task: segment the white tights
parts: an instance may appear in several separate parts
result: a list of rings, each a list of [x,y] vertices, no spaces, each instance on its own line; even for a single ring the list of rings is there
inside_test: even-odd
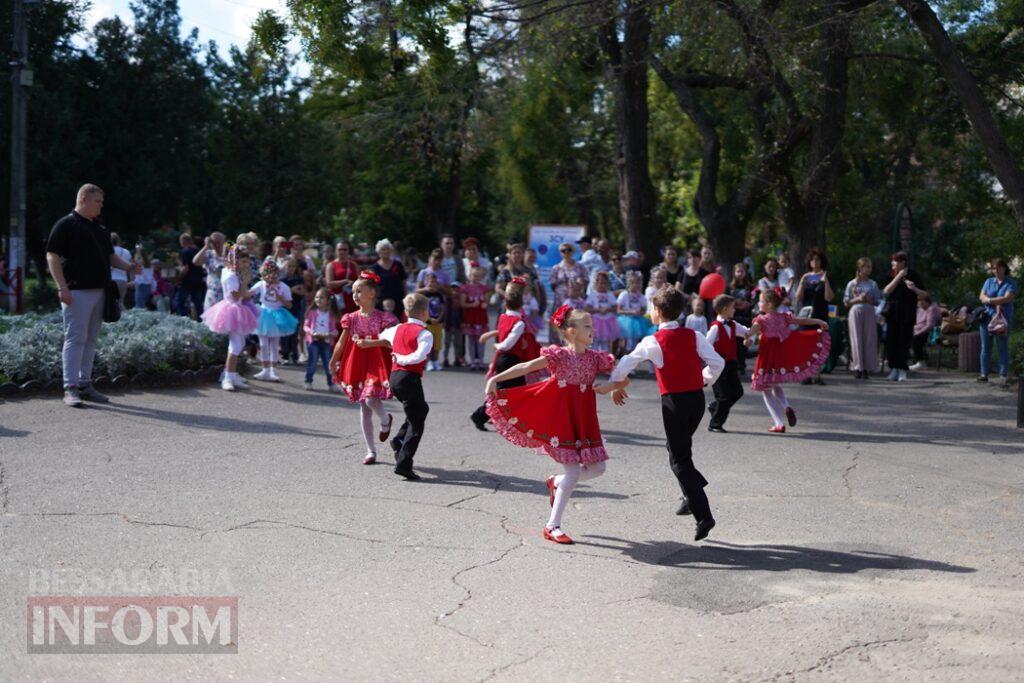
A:
[[[260,354],[260,358],[263,363],[277,364],[279,361],[279,349],[280,337],[274,336],[267,336],[259,335]]]
[[[388,414],[384,408],[381,400],[376,398],[367,398],[360,403],[361,423],[363,435],[367,446],[367,454],[376,454],[376,436],[373,418],[376,415],[381,425],[387,420]]]
[[[555,498],[547,528],[552,529],[560,527],[562,516],[576,484],[581,481],[585,481],[601,476],[605,471],[606,465],[604,461],[583,465],[576,463],[563,463],[564,473],[555,477],[556,492]]]
[[[228,334],[229,342],[229,354],[236,356],[240,356],[245,348],[245,343],[246,335],[232,332]]]
[[[784,419],[786,408],[790,407],[782,386],[777,385],[768,390],[762,391],[764,402],[773,420],[774,424],[778,427],[784,425]]]

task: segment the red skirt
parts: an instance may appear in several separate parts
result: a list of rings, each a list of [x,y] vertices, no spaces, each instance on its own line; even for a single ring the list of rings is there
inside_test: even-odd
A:
[[[791,333],[785,340],[761,336],[758,353],[752,376],[751,388],[756,391],[763,391],[771,388],[777,384],[798,382],[816,375],[829,357],[831,342],[829,333],[821,330],[800,330]]]
[[[489,326],[488,309],[478,308],[465,308],[461,309],[461,332],[466,335],[474,336],[478,336],[488,331]]]
[[[591,385],[564,384],[553,377],[540,383],[500,390],[487,398],[486,411],[499,433],[514,445],[535,449],[561,463],[589,463],[600,462],[609,459],[604,447],[597,415],[596,395]]]
[[[339,371],[335,377],[335,381],[353,403],[372,398],[386,400],[392,397],[389,378],[392,364],[391,352],[381,347],[362,349],[357,346],[349,339],[342,353]]]

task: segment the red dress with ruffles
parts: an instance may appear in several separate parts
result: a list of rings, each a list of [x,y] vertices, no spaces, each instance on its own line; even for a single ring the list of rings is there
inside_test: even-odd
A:
[[[597,413],[596,396],[593,386],[597,374],[610,372],[615,363],[612,354],[589,350],[579,355],[569,348],[551,345],[541,349],[540,354],[547,359],[551,377],[542,382],[498,391],[487,398],[487,412],[498,432],[514,445],[535,449],[561,463],[594,463],[609,459],[603,444]]]
[[[829,333],[819,329],[791,331],[789,326],[793,324],[793,314],[776,312],[761,315],[753,320],[761,329],[757,359],[753,370],[751,388],[756,391],[767,390],[778,384],[798,382],[816,375],[829,357],[831,342]]]
[[[392,363],[391,351],[383,347],[360,349],[354,342],[355,338],[377,339],[383,330],[398,324],[398,320],[393,314],[375,309],[368,315],[363,315],[360,310],[346,314],[341,318],[340,329],[349,331],[349,337],[342,352],[339,370],[334,381],[341,387],[351,402],[355,403],[369,398],[390,399],[392,395],[389,379]]]

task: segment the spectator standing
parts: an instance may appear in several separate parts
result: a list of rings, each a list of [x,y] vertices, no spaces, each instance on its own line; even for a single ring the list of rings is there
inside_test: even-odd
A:
[[[627,272],[624,267],[623,258],[620,253],[616,251],[612,251],[610,256],[611,260],[611,267],[608,272],[610,289],[616,297],[627,289],[626,276],[627,278]]]
[[[459,287],[467,282],[466,270],[462,260],[456,252],[454,235],[444,233],[441,240],[441,257],[440,266],[443,272],[448,276],[449,284],[446,300],[446,308],[444,327],[444,340],[442,350],[445,367],[448,363],[448,349],[453,349],[455,367],[463,367],[465,363],[464,343],[461,327],[461,318],[462,310],[457,298],[456,293]]]
[[[300,270],[316,273],[316,267],[312,256],[305,253],[306,247],[304,239],[301,235],[294,234],[289,238],[290,246],[290,255],[296,259]],[[311,299],[308,303],[312,304]],[[312,295],[315,296],[315,290]]]
[[[1008,334],[993,335],[988,328],[988,324],[999,309],[1009,326],[1013,320],[1015,296],[1018,290],[1018,283],[1009,274],[1007,262],[1001,258],[992,259],[990,266],[991,276],[984,283],[979,298],[984,307],[980,328],[981,345],[980,356],[980,372],[979,381],[988,381],[988,377],[992,342],[994,338],[999,360],[999,373],[1003,385],[1008,382],[1009,359]]]
[[[826,256],[821,250],[814,248],[808,252],[805,264],[808,271],[800,278],[795,295],[795,299],[800,307],[800,316],[821,320],[827,324],[829,319],[829,304],[834,298],[834,292],[827,274],[828,261]],[[820,372],[812,377],[806,377],[801,384],[824,384]],[[810,308],[810,314],[805,314],[805,308]]]
[[[370,268],[382,279],[378,288],[378,295],[377,308],[383,310],[383,300],[390,299],[395,302],[395,315],[401,320],[404,313],[403,300],[405,296],[405,285],[407,274],[403,264],[394,258],[394,249],[392,243],[386,238],[376,242],[375,249],[378,259]]]
[[[478,240],[474,237],[469,237],[462,241],[463,256],[462,259],[463,272],[468,276],[474,266],[472,265],[476,263],[477,267],[485,265],[485,256],[481,253]],[[492,285],[490,269],[485,267],[485,276],[481,282],[487,285]]]
[[[204,242],[203,248],[197,252],[193,260],[193,265],[205,268],[206,293],[204,300],[204,309],[208,309],[223,299],[223,288],[221,277],[224,266],[224,255],[225,237],[223,233],[213,232]]]
[[[873,265],[869,258],[863,257],[857,260],[857,276],[846,285],[843,299],[847,308],[851,353],[851,366],[857,379],[868,379],[870,374],[879,372],[878,346],[878,320],[876,308],[882,299],[882,293],[878,285],[871,277]]]
[[[918,307],[916,313],[916,321],[913,333],[912,347],[914,354],[915,363],[908,368],[912,371],[917,371],[927,368],[927,357],[926,346],[934,328],[939,327],[942,322],[942,313],[938,304],[934,303],[929,295],[926,294],[918,297]]]
[[[896,252],[891,257],[892,273],[891,280],[883,290],[888,300],[888,305],[885,313],[886,327],[885,350],[890,369],[888,379],[892,381],[906,381],[909,368],[908,361],[913,335],[913,329],[916,322],[917,300],[920,295],[927,294],[917,273],[908,269],[908,258],[906,252]]]
[[[796,279],[795,272],[791,265],[789,256],[787,252],[783,251],[778,258],[778,275],[779,285],[786,297],[792,298],[794,284]]]
[[[153,265],[144,253],[141,243],[136,245],[134,260],[141,266],[131,283],[134,289],[134,307],[138,309],[147,309],[150,297],[154,295],[156,282]]]
[[[78,190],[75,209],[56,223],[50,233],[46,247],[49,270],[57,286],[62,312],[64,331],[62,355],[64,403],[72,407],[81,407],[83,400],[104,403],[110,401],[92,386],[92,372],[97,341],[102,321],[106,285],[110,279],[110,268],[115,267],[135,273],[135,265],[114,254],[109,232],[98,220],[104,204],[103,189],[88,183]]]
[[[675,285],[678,290],[682,292],[687,300],[692,304],[692,300],[699,297],[700,285],[704,278],[711,273],[703,267],[703,259],[700,249],[689,249],[687,266],[678,273]],[[671,282],[668,270],[665,277]]]
[[[549,275],[549,284],[553,293],[552,307],[556,309],[569,297],[572,283],[578,279],[587,279],[589,274],[586,268],[575,260],[574,255],[575,250],[571,244],[565,242],[558,247],[562,260],[551,268]]]
[[[500,296],[504,296],[504,291],[514,276],[529,276],[531,289],[539,303],[543,304],[542,295],[538,291],[539,276],[536,270],[527,266],[525,262],[525,250],[524,245],[518,243],[511,246],[508,253],[508,261],[505,267],[499,272],[495,282],[495,290]]]
[[[287,257],[284,262],[284,268],[280,277],[281,283],[290,289],[291,300],[288,306],[290,312],[298,321],[304,321],[307,308],[306,301],[306,282],[303,273],[300,269],[298,260],[293,257]],[[305,337],[301,322],[294,333],[282,335],[280,353],[282,364],[299,364],[300,335]],[[304,340],[308,343],[308,339]]]
[[[180,316],[191,316],[193,307],[197,318],[202,315],[205,292],[204,272],[194,265],[195,257],[199,250],[195,247],[192,235],[184,232],[179,238],[180,251],[179,258],[178,286],[175,296],[174,309]]]
[[[584,235],[577,241],[581,254],[579,263],[588,270],[588,278],[602,262],[600,255],[592,247],[593,243],[589,236]]]
[[[727,289],[727,294],[733,297],[733,313],[730,319],[746,328],[752,326],[754,302],[757,295],[757,287],[745,263],[740,261],[733,266],[733,275]],[[744,338],[736,334],[734,341],[737,348],[736,363],[741,376],[745,375],[747,351]]]
[[[662,251],[662,256],[663,260],[660,268],[664,273],[666,283],[672,286],[676,286],[682,274],[683,268],[679,261],[679,253],[677,248],[672,245],[666,245]]]
[[[128,274],[127,270],[115,267],[111,267],[111,279],[117,286],[119,293],[119,301],[123,308],[128,282]],[[122,246],[118,234],[111,232],[110,239],[113,249],[113,253],[126,262],[131,262],[132,258],[130,252]]]
[[[358,276],[358,266],[352,257],[352,249],[350,243],[345,240],[339,240],[335,247],[333,260],[326,264],[324,268],[324,277],[326,286],[330,293],[334,297],[341,314],[344,315],[355,311],[357,307],[352,297],[352,287]]]

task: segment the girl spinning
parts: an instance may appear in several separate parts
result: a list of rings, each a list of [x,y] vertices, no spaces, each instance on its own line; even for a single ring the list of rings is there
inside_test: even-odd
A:
[[[279,358],[280,338],[296,333],[298,320],[288,309],[292,299],[291,288],[280,281],[280,269],[273,258],[267,258],[260,267],[261,281],[252,287],[251,292],[260,297],[261,311],[256,331],[259,337],[260,353],[263,369],[253,379],[280,382],[280,378],[275,371]]]
[[[594,385],[596,374],[610,372],[614,364],[612,354],[588,349],[594,338],[593,321],[589,313],[563,305],[552,316],[551,322],[559,331],[568,346],[551,345],[543,348],[539,358],[515,366],[490,378],[487,384],[487,412],[499,432],[514,445],[534,448],[563,465],[564,473],[547,478],[551,515],[542,533],[545,539],[562,544],[574,543],[560,528],[562,516],[576,483],[600,476],[605,470],[606,451],[604,447],[596,410],[596,394],[607,394],[615,388],[612,384]],[[550,369],[551,377],[543,382],[519,387],[498,389],[499,383],[545,369]]]
[[[343,316],[340,323],[343,332],[330,360],[330,368],[336,382],[348,397],[350,402],[360,404],[362,430],[367,449],[363,464],[372,465],[376,460],[376,451],[373,416],[377,416],[380,426],[378,437],[381,442],[386,441],[391,431],[393,416],[385,411],[382,401],[392,398],[389,376],[391,372],[392,360],[390,349],[381,346],[362,348],[356,343],[361,340],[377,340],[384,329],[397,325],[399,321],[394,315],[375,308],[381,277],[368,269],[362,272],[352,287],[352,298],[359,309]]]
[[[229,344],[225,372],[221,380],[221,388],[228,391],[246,387],[246,383],[237,373],[238,358],[245,348],[245,338],[256,330],[260,310],[250,301],[251,293],[248,286],[251,275],[248,252],[244,246],[237,245],[228,251],[225,266],[220,273],[224,298],[203,313],[202,320],[212,332],[229,335]]]
[[[773,425],[768,431],[783,434],[786,430],[783,420],[783,414],[792,428],[797,422],[796,414],[788,402],[782,384],[796,382],[816,375],[829,356],[831,341],[827,331],[828,323],[822,320],[794,317],[790,312],[779,312],[783,299],[783,293],[778,289],[762,291],[760,297],[760,315],[755,318],[745,342],[747,346],[752,345],[755,334],[760,334],[759,348],[751,385],[753,390],[762,392],[765,404],[773,420]],[[791,331],[792,324],[806,326],[814,326],[820,329]]]

